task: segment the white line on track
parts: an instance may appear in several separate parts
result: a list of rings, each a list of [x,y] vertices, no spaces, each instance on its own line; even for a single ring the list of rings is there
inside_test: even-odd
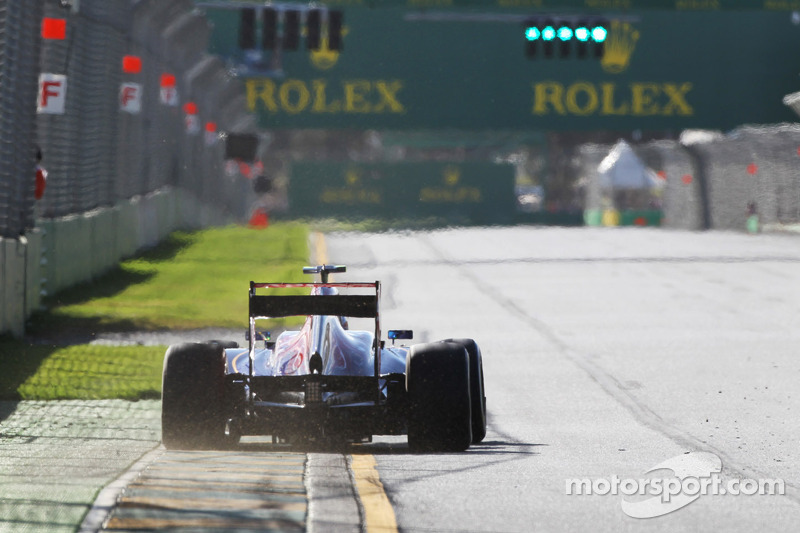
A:
[[[147,467],[164,454],[165,450],[162,446],[158,446],[143,456],[137,461],[125,472],[114,481],[100,491],[92,507],[85,517],[79,529],[79,533],[93,533],[101,530],[108,519],[124,489],[138,477]]]

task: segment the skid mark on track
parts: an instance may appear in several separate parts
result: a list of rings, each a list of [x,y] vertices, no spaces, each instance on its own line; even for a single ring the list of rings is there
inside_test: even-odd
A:
[[[700,440],[688,433],[666,422],[663,418],[633,395],[630,389],[605,370],[590,360],[587,354],[581,354],[571,349],[568,344],[555,333],[552,328],[491,287],[469,270],[463,263],[455,261],[443,252],[426,236],[422,235],[419,240],[445,263],[451,265],[479,291],[509,311],[512,315],[544,337],[556,348],[558,352],[584,371],[599,387],[631,413],[636,420],[647,427],[664,435],[680,446],[688,449],[711,451],[721,458],[726,470],[740,478],[772,478],[769,474],[758,469],[739,463],[723,451]],[[795,483],[785,481],[786,490],[785,496],[796,503],[800,503],[800,487]]]

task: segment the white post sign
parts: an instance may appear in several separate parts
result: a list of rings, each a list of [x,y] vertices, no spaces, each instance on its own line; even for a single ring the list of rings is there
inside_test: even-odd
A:
[[[120,110],[132,114],[137,114],[141,112],[141,98],[142,88],[141,84],[129,82],[122,82],[120,89]]]
[[[179,102],[178,92],[176,87],[172,86],[162,86],[160,89],[160,102],[161,104],[173,107],[177,106]]]
[[[186,132],[191,135],[197,135],[200,130],[200,125],[199,120],[197,116],[192,114],[185,115],[185,120]]]
[[[61,74],[41,73],[39,77],[39,96],[37,104],[37,112],[40,114],[64,114],[65,110],[67,83],[67,77]]]

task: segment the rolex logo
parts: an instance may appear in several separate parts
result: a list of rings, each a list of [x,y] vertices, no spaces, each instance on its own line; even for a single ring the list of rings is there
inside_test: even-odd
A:
[[[312,50],[310,53],[311,63],[317,68],[321,70],[327,70],[331,68],[337,63],[339,56],[339,51],[334,50],[330,50],[327,30],[323,30],[320,41],[320,48],[317,50]],[[349,31],[348,29],[343,27],[341,31],[342,37],[346,36]]]
[[[639,31],[634,28],[630,23],[617,21],[612,21],[608,38],[605,43],[604,48],[604,54],[601,60],[601,66],[607,72],[616,74],[622,72],[628,68],[631,56],[634,50],[639,37]]]
[[[345,174],[345,180],[348,186],[355,186],[359,183],[360,179],[360,174],[358,170],[354,169],[348,169]]]
[[[444,171],[444,183],[449,186],[453,187],[453,186],[457,185],[460,179],[460,173],[458,167],[448,166]]]

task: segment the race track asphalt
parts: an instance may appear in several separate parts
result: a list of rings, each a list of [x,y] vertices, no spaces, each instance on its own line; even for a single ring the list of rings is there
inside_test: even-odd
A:
[[[331,262],[348,264],[347,280],[383,280],[382,328],[414,329],[416,343],[452,337],[474,337],[483,350],[490,426],[485,442],[463,454],[408,455],[399,444],[375,444],[378,470],[402,531],[786,531],[800,524],[800,455],[797,450],[800,364],[800,241],[796,235],[752,235],[716,232],[692,233],[650,229],[481,228],[423,233],[327,236],[327,249]],[[709,452],[722,463],[722,481],[782,479],[785,483],[786,496],[707,495],[672,513],[652,518],[631,518],[622,511],[622,495],[566,495],[567,479],[589,479],[603,492],[602,480],[672,477],[671,471],[645,475],[651,468],[687,454],[690,459]],[[656,504],[653,513],[667,510],[667,504]]]

